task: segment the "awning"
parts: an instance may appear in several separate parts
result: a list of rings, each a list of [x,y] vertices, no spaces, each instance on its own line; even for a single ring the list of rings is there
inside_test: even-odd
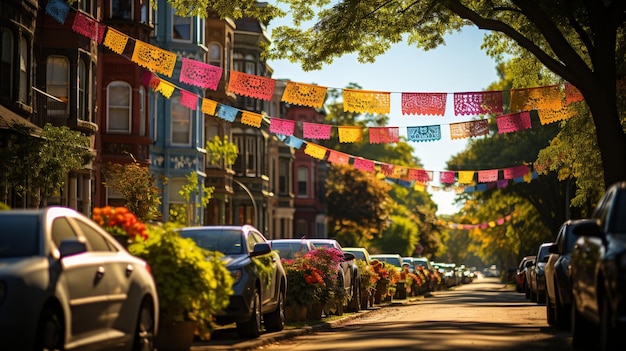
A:
[[[20,116],[14,112],[1,105],[0,106],[0,129],[13,129],[17,126],[20,126],[30,128],[33,134],[41,134],[42,129],[28,120]]]

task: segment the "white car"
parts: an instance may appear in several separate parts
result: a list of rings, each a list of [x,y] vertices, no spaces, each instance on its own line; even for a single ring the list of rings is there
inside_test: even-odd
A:
[[[69,208],[56,207],[41,209],[0,211],[0,349],[5,350],[69,350],[78,349],[103,350],[153,350],[155,337],[158,329],[158,296],[152,275],[146,262],[128,253],[115,239],[89,218]]]

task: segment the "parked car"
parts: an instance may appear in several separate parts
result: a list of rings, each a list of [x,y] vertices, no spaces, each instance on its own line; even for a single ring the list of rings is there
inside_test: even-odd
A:
[[[272,249],[277,251],[281,259],[293,259],[297,257],[301,256],[310,251],[315,250],[315,246],[308,240],[304,239],[275,239],[269,241]]]
[[[571,287],[569,273],[570,256],[577,238],[573,233],[573,229],[579,221],[573,220],[568,220],[562,224],[553,243],[548,248],[550,255],[545,267],[546,293],[546,315],[548,324],[553,325],[558,329],[564,330],[569,329],[570,325],[571,305]]]
[[[340,282],[338,282],[339,286],[343,286],[348,295],[347,311],[358,312],[361,308],[361,290],[360,277],[357,265],[355,263],[356,256],[351,253],[342,251],[344,250],[336,239],[324,239],[312,238],[308,240],[317,248],[333,248],[338,250],[344,254],[344,260],[340,264],[340,268],[341,268],[339,276]]]
[[[259,337],[263,325],[267,331],[281,331],[284,327],[284,311],[286,287],[286,275],[279,256],[277,252],[272,251],[270,244],[261,232],[253,226],[249,225],[241,226],[203,226],[181,228],[180,233],[183,238],[191,238],[198,246],[207,250],[222,253],[227,267],[235,279],[233,286],[233,292],[228,307],[216,314],[216,323],[221,325],[236,323],[237,331],[241,337]]]
[[[526,288],[525,291],[525,298],[530,300],[531,296],[531,276],[532,268],[535,264],[536,258],[536,256],[533,256],[533,258],[529,259],[527,263],[526,264],[527,267],[525,271]]]
[[[354,255],[356,259],[359,259],[365,261],[365,263],[369,265],[371,261],[370,255],[367,249],[362,247],[344,247],[341,249],[345,252],[346,252],[350,253]]]
[[[553,243],[547,242],[539,245],[534,264],[530,269],[530,299],[532,302],[543,303],[545,302],[545,273],[544,269],[549,257],[548,247]]]
[[[622,334],[626,327],[626,182],[620,182],[610,186],[598,203],[591,217],[576,225],[573,231],[578,237],[571,254],[570,273],[572,288],[572,340],[575,348],[598,344],[600,350],[626,350],[626,339]]]
[[[399,269],[403,268],[402,267],[402,258],[403,257],[398,254],[375,254],[370,256],[371,259],[375,259],[379,261],[394,265],[395,266]]]
[[[526,272],[528,268],[532,266],[535,258],[535,256],[524,256],[521,260],[518,266],[516,276],[516,291],[521,293],[526,292],[527,288]]]
[[[154,350],[154,338],[158,330],[159,312],[157,290],[149,267],[146,262],[130,254],[111,236],[92,220],[72,209],[60,207],[50,207],[43,209],[0,211],[0,304],[0,341],[2,350],[65,350],[80,347],[96,350]]]

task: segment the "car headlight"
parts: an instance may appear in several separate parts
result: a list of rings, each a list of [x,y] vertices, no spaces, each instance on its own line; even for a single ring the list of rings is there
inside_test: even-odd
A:
[[[234,284],[235,284],[242,278],[243,274],[243,273],[242,269],[231,270],[231,274],[234,279],[233,285]]]

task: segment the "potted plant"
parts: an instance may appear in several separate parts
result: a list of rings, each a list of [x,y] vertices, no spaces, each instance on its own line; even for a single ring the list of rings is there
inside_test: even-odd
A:
[[[151,267],[159,296],[160,326],[156,341],[159,350],[188,349],[193,341],[195,332],[203,339],[207,339],[210,334],[213,316],[228,305],[229,297],[232,293],[233,278],[221,260],[221,253],[211,253],[197,246],[193,240],[182,238],[170,222],[163,225],[148,225],[149,234],[146,240],[133,242],[128,248],[131,253],[146,260]],[[171,337],[182,337],[182,346],[174,346]]]
[[[365,308],[372,306],[374,294],[376,290],[376,284],[380,278],[378,274],[374,271],[373,267],[364,260],[356,260],[356,264],[360,275],[360,286],[362,294],[361,306]]]
[[[138,240],[143,240],[147,239],[147,232],[145,224],[138,220],[137,216],[125,207],[115,207],[107,206],[105,207],[97,207],[93,209],[92,215],[92,219],[110,234],[126,248],[132,243]]]
[[[285,306],[285,316],[287,320],[298,321],[306,319],[308,309],[317,304],[321,304],[325,287],[325,283],[322,276],[323,272],[317,268],[307,263],[307,260],[303,257],[287,260],[281,260],[284,267],[288,283],[287,286]]]

